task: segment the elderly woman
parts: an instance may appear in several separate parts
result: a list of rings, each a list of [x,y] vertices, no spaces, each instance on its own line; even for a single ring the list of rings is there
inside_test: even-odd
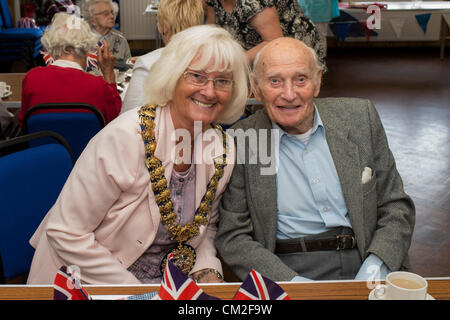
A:
[[[204,17],[204,12],[202,4],[202,0],[161,0],[158,7],[157,20],[157,27],[162,36],[163,43],[167,45],[173,35],[189,27],[202,24]],[[143,86],[149,71],[152,65],[161,55],[163,48],[159,48],[148,53],[142,56],[137,59],[133,69],[133,73],[125,96],[122,108],[122,112],[127,111],[143,104],[145,98]]]
[[[116,3],[111,0],[85,0],[83,8],[84,16],[91,26],[93,31],[97,36],[99,41],[104,40],[108,43],[112,54],[116,57],[115,66],[120,70],[124,70],[128,69],[126,62],[131,56],[129,45],[126,39],[120,31],[114,29],[115,24],[115,20],[119,11],[117,3]]]
[[[50,26],[44,34],[41,40],[44,47],[54,59],[54,63],[46,67],[37,67],[30,70],[24,78],[22,85],[22,102],[18,117],[20,126],[27,110],[40,103],[53,103],[76,102],[88,103],[96,107],[103,115],[107,124],[120,113],[122,103],[116,85],[113,67],[115,58],[109,52],[107,42],[103,49],[98,49],[98,62],[104,77],[94,76],[85,72],[88,53],[96,48],[97,41],[96,37],[91,31],[88,24],[80,18],[66,13],[56,13]]]
[[[30,241],[36,250],[28,280],[32,284],[50,284],[59,267],[74,265],[79,267],[82,282],[95,284],[122,283],[160,283],[168,253],[173,253],[175,262],[183,271],[199,282],[219,282],[222,270],[220,260],[216,257],[215,240],[218,204],[234,167],[235,149],[232,139],[213,123],[232,123],[242,114],[248,93],[247,83],[248,69],[246,56],[240,45],[223,28],[202,25],[189,28],[173,36],[160,58],[151,68],[147,85],[148,104],[122,114],[93,138],[77,162],[59,197]]]

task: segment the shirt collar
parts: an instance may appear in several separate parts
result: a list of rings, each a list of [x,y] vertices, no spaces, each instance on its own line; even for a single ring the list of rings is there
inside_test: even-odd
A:
[[[311,135],[314,135],[318,128],[321,127],[324,129],[324,127],[317,108],[314,102],[314,123],[312,128]],[[279,136],[280,142],[283,135],[293,136],[295,136],[286,132],[276,123],[272,121],[272,128],[275,129],[279,129]]]
[[[111,34],[111,31],[110,31],[104,35],[101,35],[95,28],[91,27],[92,32],[97,36],[98,41],[100,41],[104,39],[106,40],[107,36]]]
[[[61,67],[78,69],[79,70],[84,71],[82,67],[77,63],[76,62],[62,59],[57,59],[52,65]]]

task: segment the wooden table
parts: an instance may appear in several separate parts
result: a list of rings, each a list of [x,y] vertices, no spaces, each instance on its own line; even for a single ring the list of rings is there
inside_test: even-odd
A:
[[[0,81],[6,82],[7,84],[11,86],[12,95],[5,99],[2,99],[2,103],[9,109],[20,109],[21,104],[22,86],[22,81],[26,73],[0,73]]]
[[[317,281],[319,282],[297,283],[280,283],[280,285],[288,294],[293,300],[367,300],[370,291],[367,287],[366,282],[356,281],[335,281],[331,282]],[[53,299],[53,290],[52,286],[23,286],[8,285],[4,286],[0,286],[0,300],[49,300]],[[151,292],[159,290],[159,285],[117,286],[98,286],[86,285],[85,288],[90,295],[133,295]],[[450,278],[429,278],[428,281],[429,286],[428,293],[436,299],[450,300]],[[206,293],[227,300],[231,299],[239,287],[241,283],[231,283],[220,285],[199,285]]]

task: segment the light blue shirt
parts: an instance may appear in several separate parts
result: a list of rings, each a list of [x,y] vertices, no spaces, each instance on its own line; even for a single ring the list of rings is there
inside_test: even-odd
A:
[[[279,147],[275,149],[278,218],[277,225],[277,239],[284,239],[295,238],[323,232],[333,228],[342,226],[352,228],[337,172],[326,140],[325,129],[317,109],[315,107],[314,122],[312,129],[304,135],[291,135],[280,128],[277,124],[273,122],[273,128],[279,130],[279,143],[273,144]],[[355,278],[356,280],[383,279],[390,271],[380,258],[371,253],[365,260]],[[311,280],[297,275],[291,281],[306,281]]]
[[[302,142],[297,136],[286,133],[277,124],[273,124],[274,128],[280,130],[279,151],[275,153],[277,169],[277,198],[278,216],[277,239],[295,238],[324,232],[332,228],[343,226],[352,228],[337,172],[325,137],[325,130],[316,107],[315,109],[314,124],[310,132],[310,140],[306,143]]]

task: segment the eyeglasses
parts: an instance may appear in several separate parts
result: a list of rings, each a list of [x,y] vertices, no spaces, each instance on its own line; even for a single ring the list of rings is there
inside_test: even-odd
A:
[[[104,15],[102,16],[106,17],[110,15],[113,15],[114,17],[114,11],[112,10],[107,10],[97,13],[93,14],[96,15]]]
[[[205,75],[190,71],[185,71],[183,74],[184,78],[191,84],[198,86],[204,86],[210,81],[212,81],[216,90],[227,91],[231,90],[233,84],[233,80],[232,79],[222,78],[209,78]]]

